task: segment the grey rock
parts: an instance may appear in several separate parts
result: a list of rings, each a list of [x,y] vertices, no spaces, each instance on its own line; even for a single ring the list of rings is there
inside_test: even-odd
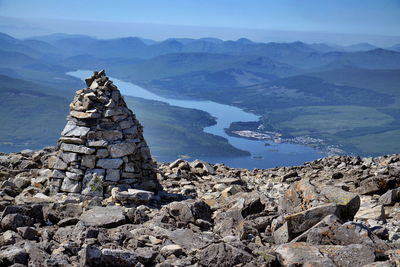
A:
[[[9,266],[13,264],[22,264],[26,265],[28,262],[29,255],[28,254],[23,248],[21,248],[10,246],[12,247],[2,248],[0,252],[0,264],[1,262],[3,266]]]
[[[18,233],[25,239],[31,240],[35,240],[38,239],[39,235],[36,229],[32,227],[21,227],[17,228]]]
[[[183,250],[181,246],[174,244],[169,245],[164,246],[160,249],[160,253],[165,257],[167,257],[171,255],[174,255],[178,257],[183,254]]]
[[[121,128],[121,129],[125,130],[123,129],[127,129],[133,126],[134,123],[133,123],[132,119],[126,119],[128,120],[124,120],[120,122],[119,123],[119,124]]]
[[[383,205],[392,205],[400,200],[400,188],[396,188],[396,189],[389,190],[385,193],[379,198],[379,203]]]
[[[92,148],[90,148],[80,145],[76,145],[63,143],[61,146],[61,150],[64,151],[68,151],[83,154],[93,154],[96,150]]]
[[[176,220],[183,223],[190,223],[188,222],[194,223],[198,219],[202,219],[206,221],[211,221],[211,216],[212,212],[210,208],[204,201],[197,200],[184,200],[186,201],[173,202],[166,206],[170,215]]]
[[[213,167],[208,163],[200,160],[193,161],[195,162],[190,163],[190,166],[194,168],[200,168],[205,171],[206,174],[214,175],[215,173],[215,171]]]
[[[125,223],[125,217],[122,208],[117,206],[110,206],[106,207],[94,207],[93,209],[86,211],[80,216],[80,220],[85,226],[89,226],[109,228],[116,227]]]
[[[83,209],[82,205],[73,203],[52,203],[44,208],[43,213],[44,211],[44,216],[46,221],[50,221],[51,223],[56,224],[60,221],[67,218],[78,217],[82,214],[83,210]]]
[[[313,228],[308,232],[306,241],[311,244],[326,245],[339,245],[346,246],[352,244],[363,244],[371,246],[373,242],[370,237],[372,234],[368,228],[362,225],[353,223],[342,224],[338,223],[333,223],[333,224],[318,228]]]
[[[121,159],[99,159],[97,162],[97,167],[99,167],[105,169],[117,169],[123,164],[123,160]]]
[[[61,170],[66,170],[68,166],[64,161],[57,157],[50,157],[48,163],[49,168],[51,168]]]
[[[385,211],[383,205],[377,205],[377,206],[370,208],[372,207],[361,207],[359,211],[357,213],[354,218],[358,220],[370,220],[368,219],[377,220],[384,220],[385,218]]]
[[[70,179],[71,180],[80,181],[82,179],[82,175],[72,172],[68,172],[68,171],[64,174],[66,174],[66,178]]]
[[[214,243],[200,250],[198,254],[200,260],[199,262],[204,266],[218,266],[225,267],[234,266],[247,263],[253,260],[255,258],[251,254],[241,249],[225,243]]]
[[[184,163],[185,161],[179,158],[180,159],[175,160],[174,162],[170,163],[168,167],[171,169],[175,168],[179,166],[179,164]]]
[[[32,226],[35,222],[34,219],[25,215],[19,214],[7,214],[9,215],[5,215],[1,221],[1,226],[3,230],[12,230],[16,231],[18,227]]]
[[[307,243],[300,242],[296,243],[292,243],[279,245],[275,250],[277,254],[279,262],[282,266],[308,266],[323,267],[327,266],[332,267],[336,267],[336,265],[331,259],[320,252],[318,248],[314,246]]]
[[[25,251],[29,254],[29,259],[28,266],[39,266],[43,265],[48,258],[50,258],[50,256],[45,250],[45,246],[43,246],[34,242],[25,242],[24,247]]]
[[[51,175],[52,178],[56,178],[63,179],[65,178],[65,172],[58,170],[54,170],[52,174]]]
[[[360,186],[357,191],[361,194],[370,194],[389,189],[393,184],[394,186],[394,181],[385,177],[371,177],[361,181]]]
[[[274,231],[273,235],[274,243],[277,244],[281,244],[288,243],[293,237],[292,233],[290,232],[289,231],[288,224],[286,221],[283,225],[276,230]]]
[[[60,154],[60,158],[66,163],[68,164],[72,162],[74,162],[78,160],[78,155],[79,154],[75,153],[64,152]]]
[[[84,155],[82,156],[81,165],[88,168],[92,168],[91,169],[95,167],[96,163],[96,156],[94,155]]]
[[[71,111],[70,112],[70,116],[80,119],[92,119],[99,118],[100,116],[100,114],[95,112],[82,112],[73,110]]]
[[[1,234],[0,237],[0,247],[1,247],[14,244],[19,241],[22,240],[22,237],[18,234],[15,232],[11,230],[7,230]]]
[[[127,172],[135,172],[135,168],[133,163],[131,162],[125,164],[125,169],[123,169]]]
[[[85,144],[85,140],[83,138],[73,137],[68,137],[62,136],[61,138],[60,136],[59,142],[61,143],[72,144],[81,145]]]
[[[108,146],[109,151],[112,158],[118,158],[131,154],[133,154],[136,148],[136,145],[133,143],[122,143],[120,144],[116,144]]]
[[[121,202],[125,203],[129,202],[134,203],[144,204],[147,203],[151,200],[155,193],[148,191],[136,189],[128,189],[128,191],[119,191],[117,187],[112,190],[112,195],[113,197]]]
[[[360,197],[356,193],[347,192],[337,187],[324,185],[319,187],[320,193],[331,203],[335,203],[344,206],[344,208],[341,213],[341,219],[352,219],[359,209],[361,201]]]
[[[127,129],[124,129],[123,132],[125,134],[137,135],[138,133],[138,129],[136,125]]]
[[[23,189],[27,187],[31,184],[31,178],[29,177],[17,177],[15,178],[14,178],[13,182],[18,188]]]
[[[105,180],[107,181],[116,182],[120,180],[120,170],[116,169],[107,169],[106,174]]]
[[[114,141],[122,139],[123,136],[121,132],[116,130],[110,130],[108,131],[103,131],[89,132],[87,138],[90,140],[99,140]]]
[[[375,252],[372,247],[359,244],[351,244],[347,246],[320,246],[318,247],[321,252],[329,257],[338,266],[345,267],[364,266],[367,264],[373,263],[375,260]]]
[[[109,153],[107,149],[98,149],[96,155],[98,158],[105,158],[109,156]]]
[[[77,126],[74,122],[70,121],[68,121],[66,125],[61,134],[62,136],[73,137],[81,137],[86,135],[90,130],[90,128]]]
[[[106,140],[89,140],[88,142],[88,146],[93,147],[107,147],[108,143],[108,141]]]
[[[79,181],[74,180],[67,178],[65,178],[62,183],[61,188],[62,191],[72,193],[77,193],[81,191],[82,187],[82,183]]]
[[[289,215],[284,218],[288,225],[288,230],[291,235],[296,235],[301,233],[309,229],[316,224],[323,218],[328,215],[335,215],[340,217],[341,209],[339,205],[333,203],[331,204],[327,204],[316,207],[300,212]]]

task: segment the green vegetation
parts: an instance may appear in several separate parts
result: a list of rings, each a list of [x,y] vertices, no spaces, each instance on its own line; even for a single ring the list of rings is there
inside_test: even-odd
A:
[[[65,124],[65,118],[68,112],[68,107],[69,101],[65,98],[44,93],[54,91],[53,89],[44,87],[40,85],[0,75],[0,115],[0,126],[0,145],[11,144],[16,146],[37,148],[49,145],[55,145],[57,139],[61,131]]]
[[[239,156],[248,155],[248,152],[239,150],[231,146],[226,139],[203,132],[203,128],[215,124],[214,119],[208,114],[202,111],[177,107],[160,102],[125,96],[125,99],[129,107],[135,112],[138,119],[144,127],[144,135],[151,148],[152,152],[155,156],[162,156],[175,158],[181,155],[189,155],[193,157],[212,155],[215,156]]]
[[[145,42],[139,38],[120,38],[109,40],[101,40],[85,36],[59,34],[38,40],[18,40],[0,32],[0,73],[17,79],[11,80],[0,76],[0,143],[10,143],[46,145],[54,143],[63,124],[67,106],[75,90],[84,86],[81,80],[64,75],[66,71],[77,69],[106,69],[109,75],[141,85],[158,94],[172,96],[187,96],[237,106],[261,116],[260,122],[247,124],[236,123],[230,129],[256,129],[261,122],[266,130],[281,132],[287,137],[304,135],[323,139],[330,145],[340,145],[346,152],[364,155],[375,155],[398,152],[400,121],[400,53],[363,44],[337,50],[324,44],[310,45],[299,42],[289,43],[259,43],[202,39],[171,39],[161,42]],[[145,132],[153,153],[160,155],[194,154],[203,155],[240,155],[244,153],[233,148],[224,139],[203,133],[202,128],[214,122],[206,113],[173,107],[157,102],[128,99],[146,128]]]
[[[400,149],[400,130],[395,130],[391,131],[387,131],[382,133],[374,134],[369,134],[352,138],[345,140],[345,142],[355,146],[358,150],[363,151],[364,154],[369,155],[375,155],[390,154],[399,153]]]
[[[14,151],[28,148],[37,149],[51,145],[55,145],[65,124],[65,118],[68,113],[69,103],[72,96],[69,92],[47,87],[31,82],[0,75],[0,126],[0,151]],[[139,98],[126,97],[127,104],[136,112],[139,119],[145,128],[145,135],[154,155],[175,158],[180,155],[187,154],[194,157],[203,155],[230,156],[246,155],[249,153],[234,148],[223,138],[204,133],[202,129],[215,123],[214,119],[205,112],[171,106],[161,102],[144,100]]]
[[[286,109],[282,111],[276,111],[281,113],[290,114],[296,117],[286,120],[275,121],[274,125],[279,129],[285,132],[289,132],[294,135],[298,135],[297,132],[312,134],[312,133],[317,132],[321,134],[335,134],[344,130],[350,130],[365,127],[377,127],[388,124],[395,120],[391,117],[370,107],[348,106],[309,106],[311,107],[306,107]],[[272,113],[270,117],[274,116]]]

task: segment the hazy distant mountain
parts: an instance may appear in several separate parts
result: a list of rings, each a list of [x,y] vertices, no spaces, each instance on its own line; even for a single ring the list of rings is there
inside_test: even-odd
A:
[[[321,78],[330,83],[355,87],[361,88],[365,88],[373,90],[380,93],[383,93],[400,97],[400,69],[386,70],[367,69],[359,68],[343,68],[308,74],[308,75]]]
[[[344,49],[344,51],[351,52],[367,51],[376,49],[379,48],[368,43],[357,43],[359,44],[355,44],[343,47]]]
[[[349,53],[342,53],[338,55],[336,60],[333,60],[324,66],[320,66],[320,70],[339,69],[345,67],[355,67],[369,69],[400,69],[400,53],[398,52],[378,48],[373,50],[361,52]]]
[[[32,57],[40,57],[46,54],[58,53],[59,51],[57,48],[45,42],[37,40],[22,40],[16,39],[4,33],[0,33],[0,49],[4,51],[15,52],[27,54]]]
[[[205,41],[216,44],[222,43],[223,41],[223,40],[216,38],[211,37],[207,37],[205,38],[201,38],[197,40]]]
[[[186,73],[181,75],[164,78],[157,80],[153,80],[147,84],[155,88],[159,88],[158,92],[165,95],[184,96],[191,96],[199,98],[210,98],[211,95],[234,91],[237,87],[253,85],[277,79],[277,76],[260,72],[254,72],[238,68],[230,68],[217,71],[195,71]],[[162,88],[170,88],[170,90],[162,90]]]
[[[287,107],[316,105],[352,105],[375,106],[384,106],[394,102],[394,99],[389,95],[377,92],[369,89],[365,89],[349,86],[336,85],[332,83],[327,83],[322,79],[305,75],[299,75],[255,85],[238,90],[238,95],[241,95],[243,101],[249,105],[252,101],[254,106],[275,107]]]
[[[388,50],[392,50],[395,51],[400,52],[400,44],[398,44],[387,48]]]
[[[71,56],[83,54],[89,54],[101,57],[122,57],[127,58],[132,57],[136,57],[137,54],[143,53],[147,46],[143,41],[136,37],[121,38],[106,40],[101,40],[85,36],[80,37],[63,39],[59,39],[51,42],[51,44],[57,47],[62,50],[64,54]]]
[[[36,36],[28,38],[26,39],[31,40],[38,40],[46,42],[51,42],[63,39],[80,38],[84,37],[88,37],[87,35],[75,34],[56,33],[53,34],[40,36]]]

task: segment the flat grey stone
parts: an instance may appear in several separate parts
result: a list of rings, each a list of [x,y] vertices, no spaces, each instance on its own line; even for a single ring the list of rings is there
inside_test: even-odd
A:
[[[75,193],[79,193],[81,190],[81,182],[67,178],[64,178],[64,179],[61,186],[61,190],[65,192]]]
[[[123,143],[121,144],[117,144],[111,145],[108,147],[111,157],[115,158],[119,158],[133,153],[135,151],[136,145],[132,143]]]
[[[109,143],[105,140],[89,140],[88,142],[88,146],[91,147],[106,147],[108,144]]]
[[[119,123],[119,124],[122,130],[123,129],[127,129],[133,126],[134,123],[133,123],[132,119],[128,119],[124,120],[120,122]]]
[[[128,189],[128,191],[122,191],[116,190],[112,191],[113,197],[118,200],[122,202],[128,202],[139,203],[144,204],[149,202],[154,195],[154,193],[150,191],[141,190],[137,189]]]
[[[68,122],[63,130],[61,134],[62,136],[71,137],[79,137],[86,136],[86,135],[90,130],[90,128],[86,127],[77,126],[74,122],[70,121],[68,121]]]
[[[69,152],[64,152],[60,154],[60,158],[66,163],[67,163],[67,164],[72,162],[77,161],[78,157],[78,154],[77,153]]]
[[[96,155],[98,158],[105,158],[109,156],[109,153],[107,149],[98,149]]]
[[[94,155],[84,155],[82,156],[81,165],[88,168],[94,168],[96,164],[96,156]]]
[[[135,126],[125,129],[122,131],[126,134],[129,134],[136,135],[138,132],[136,124]]]
[[[59,158],[55,159],[55,161],[52,167],[55,169],[62,170],[66,170],[68,166],[64,161]],[[49,162],[50,164],[50,159]]]
[[[54,170],[51,176],[53,178],[58,178],[62,179],[66,177],[65,172],[58,170]]]
[[[92,148],[90,148],[80,145],[69,144],[63,143],[61,146],[61,150],[63,151],[67,151],[74,152],[82,154],[93,154],[96,150]]]
[[[67,171],[66,173],[66,177],[69,179],[73,180],[78,181],[82,179],[82,175],[76,173],[70,172]]]
[[[117,169],[107,169],[106,180],[109,181],[116,182],[120,180],[120,171]]]
[[[135,172],[134,164],[131,162],[127,163],[125,165],[125,171],[128,172]]]
[[[85,226],[90,227],[98,227],[111,228],[116,227],[125,223],[125,217],[123,213],[123,208],[116,206],[109,206],[107,207],[95,207],[87,211],[83,212],[79,219]]]
[[[105,169],[117,169],[123,164],[123,160],[121,159],[99,159],[97,162],[97,167],[99,167]]]

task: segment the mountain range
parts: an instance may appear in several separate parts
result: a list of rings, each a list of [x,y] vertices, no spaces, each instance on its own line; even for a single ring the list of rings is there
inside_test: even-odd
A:
[[[10,105],[25,107],[28,102],[38,110],[43,106],[49,107],[46,101],[57,103],[51,97],[59,97],[64,101],[72,97],[73,91],[82,87],[82,81],[70,76],[66,72],[81,69],[106,69],[111,76],[138,84],[158,94],[171,96],[210,100],[240,107],[261,116],[259,123],[268,129],[283,133],[288,137],[309,136],[325,140],[327,144],[340,146],[345,152],[366,155],[379,155],[383,153],[394,153],[400,149],[399,144],[394,139],[400,136],[400,91],[399,87],[400,67],[400,44],[383,49],[366,43],[343,46],[322,43],[308,44],[300,42],[286,43],[259,43],[243,38],[233,41],[226,41],[215,38],[172,38],[162,41],[157,41],[136,37],[101,39],[83,35],[56,34],[25,39],[17,39],[0,32],[0,72],[1,76],[0,91],[5,97],[0,101],[4,108],[2,113],[6,113]],[[4,138],[5,133],[0,134],[0,140],[18,143],[29,143],[19,134],[22,130],[15,133],[14,138]],[[22,117],[9,118],[10,129],[14,127],[24,129]],[[45,139],[38,143],[48,145],[57,138],[53,132]],[[44,122],[44,118],[36,118],[34,113],[25,111],[25,117]],[[372,140],[381,140],[382,144],[378,148],[370,145]],[[40,98],[42,102],[32,101],[32,97]],[[65,109],[53,107],[63,114]],[[186,153],[184,149],[178,153]],[[27,89],[25,82],[30,84]]]

